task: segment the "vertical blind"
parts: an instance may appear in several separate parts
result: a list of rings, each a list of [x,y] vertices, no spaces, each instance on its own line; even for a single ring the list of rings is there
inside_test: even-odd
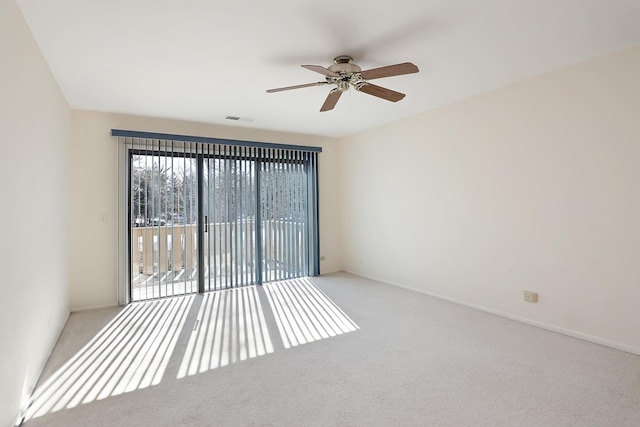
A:
[[[118,137],[122,152],[120,157],[125,163],[125,179],[121,180],[122,192],[126,197],[123,216],[127,225],[127,256],[122,258],[123,264],[128,264],[129,299],[134,301],[197,292],[209,291],[319,274],[318,185],[318,148],[133,132],[113,130],[112,135]]]

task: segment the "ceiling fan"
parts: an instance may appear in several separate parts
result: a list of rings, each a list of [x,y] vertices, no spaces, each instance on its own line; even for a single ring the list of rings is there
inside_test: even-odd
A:
[[[408,62],[362,71],[360,67],[353,63],[353,58],[347,55],[342,55],[334,58],[334,64],[327,68],[317,65],[301,65],[302,67],[321,74],[325,76],[327,81],[270,89],[266,93],[271,93],[314,86],[331,85],[337,85],[329,93],[319,112],[329,111],[334,108],[343,92],[347,91],[351,87],[358,91],[366,93],[392,102],[396,102],[404,98],[405,94],[369,83],[368,80],[399,75],[415,73],[419,71],[418,66]]]

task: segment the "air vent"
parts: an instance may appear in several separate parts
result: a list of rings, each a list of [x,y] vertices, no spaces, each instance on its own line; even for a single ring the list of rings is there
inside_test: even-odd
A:
[[[225,119],[229,120],[238,121],[251,122],[255,119],[248,117],[246,117],[234,116],[229,115],[225,117]]]

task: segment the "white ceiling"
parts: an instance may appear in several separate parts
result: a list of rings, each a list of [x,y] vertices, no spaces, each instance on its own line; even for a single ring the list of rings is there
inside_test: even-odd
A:
[[[361,0],[325,1],[279,0],[259,1],[233,0],[17,0],[26,19],[71,108],[134,114],[228,125],[332,136],[348,135],[450,103],[640,42],[640,0],[399,0],[376,2]],[[363,70],[408,61],[418,65],[421,73],[375,80],[376,84],[408,94],[405,99],[395,104],[353,90],[343,95],[334,111],[319,113],[330,87],[315,87],[270,94],[265,89],[321,81],[323,76],[300,67],[301,63],[329,66],[335,56],[348,53]],[[254,118],[252,122],[233,122],[223,119],[228,115]]]

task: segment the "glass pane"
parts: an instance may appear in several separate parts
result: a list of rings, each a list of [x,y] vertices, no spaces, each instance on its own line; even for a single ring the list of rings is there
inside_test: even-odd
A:
[[[197,174],[195,159],[179,153],[154,152],[149,148],[142,154],[133,154],[131,160],[131,200],[130,204],[131,232],[131,296],[133,301],[197,292]]]

